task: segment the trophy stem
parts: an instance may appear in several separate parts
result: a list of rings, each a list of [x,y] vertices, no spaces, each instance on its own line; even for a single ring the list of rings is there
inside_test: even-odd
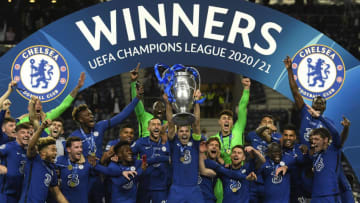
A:
[[[183,113],[178,113],[174,115],[172,119],[175,124],[179,126],[185,126],[190,125],[195,122],[195,116],[193,114],[185,112],[181,112]]]

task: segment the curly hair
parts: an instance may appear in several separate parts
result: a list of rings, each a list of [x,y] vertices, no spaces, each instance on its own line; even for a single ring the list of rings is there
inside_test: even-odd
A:
[[[74,121],[78,121],[79,113],[82,111],[89,109],[87,105],[86,104],[82,104],[78,105],[76,108],[75,106],[72,112],[72,117]]]

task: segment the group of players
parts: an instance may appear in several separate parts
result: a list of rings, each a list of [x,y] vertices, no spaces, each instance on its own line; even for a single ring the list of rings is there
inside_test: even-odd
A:
[[[326,100],[320,97],[314,99],[311,107],[305,104],[299,92],[293,76],[291,59],[287,57],[284,61],[288,74],[289,82],[296,106],[301,112],[301,125],[300,130],[290,124],[283,126],[283,131],[278,133],[271,115],[265,115],[256,130],[244,135],[250,91],[250,78],[242,78],[243,91],[238,108],[237,120],[234,124],[234,116],[232,110],[222,110],[219,115],[219,133],[207,139],[201,135],[200,124],[200,105],[196,101],[194,107],[195,122],[190,126],[177,126],[172,122],[173,111],[166,94],[162,97],[165,103],[155,101],[152,114],[146,111],[140,99],[144,89],[136,85],[140,63],[131,73],[131,91],[132,101],[121,112],[110,119],[96,122],[93,114],[85,103],[73,108],[72,118],[79,125],[79,129],[71,133],[65,141],[60,135],[64,133],[63,122],[59,117],[72,103],[85,80],[85,73],[81,74],[77,85],[58,107],[46,113],[43,112],[40,100],[34,97],[29,102],[28,113],[16,119],[11,118],[9,109],[11,102],[7,99],[17,83],[11,82],[6,92],[0,99],[1,108],[0,119],[2,126],[0,137],[0,202],[20,203],[63,202],[108,202],[170,203],[247,202],[307,202],[354,202],[351,188],[344,175],[341,164],[341,148],[348,135],[350,123],[344,116],[342,123],[343,129],[340,135],[332,122],[322,115],[326,107]],[[134,129],[126,125],[120,131],[118,139],[110,141],[102,150],[104,132],[122,122],[133,111],[135,111],[139,126],[139,138],[134,140]],[[199,101],[201,94],[198,90],[193,97]]]

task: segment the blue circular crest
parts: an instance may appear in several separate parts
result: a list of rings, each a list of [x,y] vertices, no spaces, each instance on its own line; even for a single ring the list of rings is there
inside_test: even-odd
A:
[[[345,78],[345,66],[343,61],[340,55],[336,51],[329,47],[324,45],[316,44],[305,47],[297,52],[293,58],[293,62],[292,66],[294,74],[294,78],[299,88],[300,94],[306,99],[311,100],[315,97],[320,96],[324,97],[326,99],[333,97],[341,88],[344,82]]]
[[[17,56],[14,61],[11,68],[11,79],[17,81],[17,92],[26,99],[30,100],[32,96],[36,96],[43,102],[48,102],[53,100],[62,94],[68,84],[69,74],[68,66],[63,56],[58,51],[51,47],[43,45],[35,45],[22,50]]]

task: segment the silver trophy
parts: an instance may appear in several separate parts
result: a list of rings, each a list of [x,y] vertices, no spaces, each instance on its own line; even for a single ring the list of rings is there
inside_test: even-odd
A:
[[[194,92],[200,88],[200,75],[197,69],[193,67],[185,67],[181,65],[177,64],[172,67],[165,70],[162,75],[163,78],[168,79],[165,85],[164,91],[168,94],[169,100],[172,104],[173,109],[176,113],[173,117],[173,122],[177,125],[190,125],[195,122],[195,116],[191,112],[194,102]]]

